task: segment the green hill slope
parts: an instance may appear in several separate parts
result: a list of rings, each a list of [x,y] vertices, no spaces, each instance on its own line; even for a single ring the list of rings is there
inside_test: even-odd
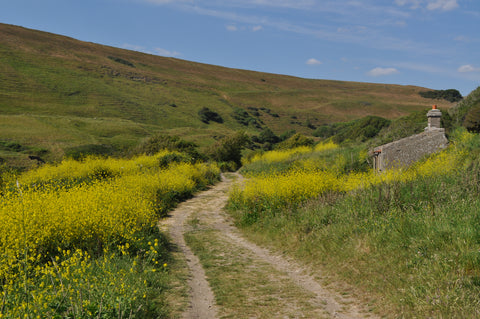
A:
[[[107,145],[115,150],[126,149],[152,133],[160,131],[181,136],[205,146],[211,144],[216,138],[241,129],[254,134],[267,127],[278,134],[291,129],[311,135],[315,126],[328,123],[350,120],[369,115],[374,115],[392,119],[432,105],[432,100],[423,98],[418,94],[426,88],[405,86],[307,79],[227,68],[162,57],[80,41],[67,37],[0,23],[0,157],[9,160],[13,158],[27,166],[29,154],[41,154],[50,159],[59,159],[68,148],[84,145]],[[204,108],[218,114],[223,121],[203,121],[198,112]],[[447,108],[452,105],[446,101],[435,101],[441,107]],[[21,147],[11,147],[12,143]]]

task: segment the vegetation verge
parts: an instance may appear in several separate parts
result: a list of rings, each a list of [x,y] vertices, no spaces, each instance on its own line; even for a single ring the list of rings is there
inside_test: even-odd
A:
[[[172,308],[166,301],[173,277],[169,274],[171,261],[167,241],[157,226],[158,219],[179,201],[191,196],[195,191],[204,188],[218,180],[219,170],[216,165],[185,162],[187,156],[171,151],[163,151],[153,156],[138,156],[132,159],[112,159],[86,158],[82,162],[67,160],[56,166],[47,165],[19,176],[3,176],[0,212],[0,318],[68,318],[170,318]]]
[[[375,311],[388,317],[451,317],[475,318],[479,316],[480,268],[479,192],[480,164],[478,157],[480,137],[459,129],[451,135],[452,142],[448,149],[432,156],[406,170],[377,175],[372,172],[345,169],[347,162],[362,158],[360,150],[340,148],[292,155],[296,160],[285,159],[276,162],[266,157],[245,165],[244,172],[250,178],[243,187],[232,191],[229,207],[239,224],[252,239],[275,246],[315,267],[322,269],[338,280],[351,284],[359,295],[375,305]]]

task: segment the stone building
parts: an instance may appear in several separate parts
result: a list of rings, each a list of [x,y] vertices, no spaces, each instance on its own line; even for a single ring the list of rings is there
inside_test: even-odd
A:
[[[392,168],[406,167],[425,156],[436,152],[447,147],[448,141],[446,137],[444,128],[441,128],[441,111],[434,105],[431,110],[427,113],[428,125],[422,133],[405,138],[374,148],[372,153],[374,169],[380,172]]]

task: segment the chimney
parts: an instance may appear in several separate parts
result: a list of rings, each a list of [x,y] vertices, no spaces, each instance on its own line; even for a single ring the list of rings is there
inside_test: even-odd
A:
[[[428,125],[425,129],[425,131],[433,131],[441,129],[441,117],[442,113],[438,108],[437,110],[437,105],[433,105],[431,110],[428,111],[427,115],[428,121]]]

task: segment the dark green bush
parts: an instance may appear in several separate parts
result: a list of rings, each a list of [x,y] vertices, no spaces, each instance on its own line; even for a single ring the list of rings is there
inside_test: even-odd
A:
[[[191,157],[192,161],[195,161],[203,159],[203,157],[197,150],[197,145],[192,142],[184,140],[177,136],[172,136],[164,134],[159,133],[151,136],[139,144],[133,151],[134,154],[140,154],[153,155],[157,153],[162,150],[179,151],[187,154]]]
[[[436,99],[443,99],[453,103],[462,100],[463,98],[459,91],[455,89],[446,89],[448,90],[443,90],[423,91],[419,92],[419,95],[425,98]]]
[[[14,152],[21,152],[27,149],[26,148],[20,144],[16,142],[10,141],[0,141],[0,149],[7,151]]]
[[[249,125],[257,128],[261,128],[260,122],[243,109],[236,107],[235,106],[234,111],[234,112],[232,116],[237,122],[245,126],[249,126]]]
[[[106,167],[95,167],[92,172],[87,177],[88,179],[95,180],[102,180],[114,177],[115,175],[115,173],[110,169]]]
[[[313,146],[314,144],[314,140],[310,138],[309,138],[304,135],[300,133],[297,133],[292,136],[286,140],[278,144],[276,148],[279,149],[289,149],[302,146]]]
[[[135,67],[135,65],[131,62],[127,60],[117,57],[112,56],[108,56],[109,59],[115,62],[123,64],[131,67]]]
[[[464,120],[463,125],[468,131],[478,133],[480,132],[480,100],[478,100],[470,109],[467,113]]]
[[[226,137],[219,141],[208,150],[209,157],[219,163],[224,162],[234,162],[239,168],[241,165],[242,151],[246,145],[250,140],[247,135],[243,132],[238,132],[233,135]]]
[[[280,138],[271,130],[272,129],[266,128],[260,134],[258,139],[260,143],[268,143],[275,144],[279,142],[280,142]]]
[[[296,134],[296,130],[289,130],[284,132],[279,136],[280,140],[280,141],[284,141],[291,137],[292,136]]]
[[[163,156],[159,158],[159,166],[165,168],[169,166],[170,164],[175,163],[190,163],[193,159],[186,154],[182,153],[179,154],[175,153],[171,153]]]
[[[219,123],[223,123],[223,118],[217,113],[213,111],[206,107],[203,107],[198,113],[199,116],[201,121],[207,124],[211,121]]]

